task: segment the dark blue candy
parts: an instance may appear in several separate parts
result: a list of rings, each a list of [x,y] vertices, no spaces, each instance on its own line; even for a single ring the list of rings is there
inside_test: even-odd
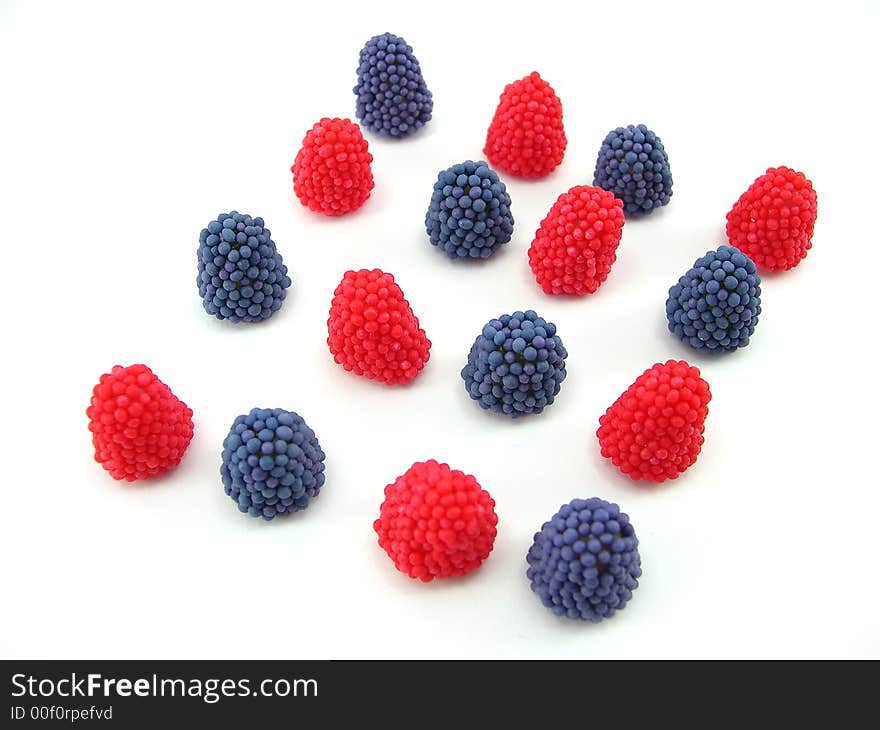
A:
[[[461,372],[466,391],[482,408],[505,413],[512,417],[539,412],[553,403],[566,376],[565,363],[567,352],[556,332],[556,326],[530,311],[505,314],[487,323],[471,348],[466,365]]]
[[[761,309],[760,302],[760,278],[752,260],[735,248],[724,245],[698,259],[692,268],[671,289],[665,305],[669,331],[698,351],[721,353],[747,346],[756,326]]]
[[[597,622],[624,608],[637,587],[641,569],[637,538],[626,514],[622,513],[617,505],[598,498],[576,499],[562,507],[536,534],[526,557],[528,565],[527,576],[531,582],[531,588],[556,615]]]
[[[219,319],[227,319],[233,322],[252,322],[267,319],[280,308],[291,282],[287,269],[262,219],[232,211],[221,215],[201,231],[199,242],[197,285],[206,311]]]
[[[425,219],[426,228],[431,244],[443,250],[452,259],[487,258],[511,239],[514,221],[510,209],[511,200],[504,184],[486,162],[467,160],[439,173]]]
[[[433,104],[432,95],[425,84],[418,61],[413,54],[413,49],[401,38],[388,32],[370,39],[360,52],[357,83],[353,90],[357,97],[356,114],[362,125],[376,133],[396,137],[406,136],[421,127],[431,119]]]
[[[317,497],[324,482],[324,454],[314,433],[298,414],[281,409],[255,409],[248,414],[237,417],[223,444],[221,475],[226,493],[235,501],[242,512],[269,520],[275,517],[305,509],[313,498]]]
[[[623,201],[625,214],[644,214],[667,204],[672,194],[672,179],[667,155],[660,139],[643,124],[620,127],[608,133],[600,149],[594,174],[594,184],[610,192]]]

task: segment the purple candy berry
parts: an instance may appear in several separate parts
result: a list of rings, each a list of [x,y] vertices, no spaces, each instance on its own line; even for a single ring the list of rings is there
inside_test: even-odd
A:
[[[617,505],[598,498],[576,499],[562,507],[535,535],[534,542],[526,557],[528,565],[527,573],[532,589],[555,615],[598,622],[625,607],[638,583],[641,572],[637,538],[626,514],[622,513]]]
[[[472,346],[461,374],[467,394],[484,409],[504,413],[514,418],[527,414],[539,414],[554,401],[566,376],[565,360],[568,353],[557,333],[555,324],[548,322],[531,310],[502,315],[486,324]]]
[[[287,268],[262,219],[233,211],[220,215],[201,231],[197,256],[198,270],[197,285],[205,310],[219,319],[235,322],[254,322],[268,319],[281,307],[291,283]]]
[[[264,409],[254,408],[249,414],[237,416],[223,444],[221,474],[225,491],[237,504],[240,511],[269,520],[277,516],[305,509],[319,493],[324,481],[324,454],[313,431],[298,414],[281,409]]]
[[[724,245],[696,260],[693,267],[670,288],[666,306],[666,312],[669,330],[697,351],[717,353],[728,352],[747,346],[757,324],[761,312],[760,299],[761,295],[760,278],[753,262],[736,248]]]
[[[436,181],[425,220],[426,228],[431,244],[441,249],[452,259],[486,259],[511,239],[514,222],[510,209],[511,201],[505,185],[498,176],[485,162],[468,160],[440,172]]]
[[[594,174],[594,184],[612,193],[624,202],[624,213],[628,216],[648,213],[668,203],[672,194],[672,179],[668,158],[660,138],[643,124],[620,127],[608,133],[599,151]]]
[[[353,90],[357,97],[356,115],[363,126],[378,134],[395,137],[403,137],[416,131],[431,119],[433,104],[432,95],[426,85],[417,59],[404,39],[388,32],[370,39],[360,52],[357,83]]]

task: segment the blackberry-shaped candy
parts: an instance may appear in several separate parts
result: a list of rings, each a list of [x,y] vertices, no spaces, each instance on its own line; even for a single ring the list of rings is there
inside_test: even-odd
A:
[[[563,114],[561,102],[553,89],[536,71],[528,76],[507,85],[502,93],[487,134],[484,153],[491,164],[502,171],[524,178],[541,178],[551,173],[562,161],[567,144],[563,123]]]
[[[559,197],[541,223],[528,252],[530,266],[544,292],[550,294],[569,294],[580,296],[595,292],[607,277],[616,258],[616,250],[621,238],[624,222],[623,203],[612,194],[600,188],[585,185],[574,187]]]
[[[373,526],[380,543],[399,571],[427,583],[433,579],[466,575],[477,568],[488,556],[493,549],[498,519],[494,510],[495,502],[472,476],[433,460],[417,463],[384,489],[385,498]]]
[[[637,587],[642,572],[637,538],[628,517],[617,505],[598,498],[576,499],[562,507],[536,534],[526,557],[531,588],[555,615],[597,623],[623,609]]]
[[[625,214],[640,214],[649,213],[669,202],[673,183],[668,158],[660,138],[643,124],[620,127],[608,133],[600,148],[594,174],[594,184],[610,192],[623,201]]]
[[[291,282],[281,256],[272,240],[270,230],[264,227],[264,220],[233,211],[221,214],[201,232],[199,241],[197,285],[206,311],[221,320],[227,319],[233,322],[253,322],[268,319],[281,307]]]
[[[461,372],[466,391],[482,408],[504,413],[512,417],[541,412],[546,407],[552,404],[566,375],[565,360],[568,354],[556,332],[556,326],[540,317],[532,310],[505,314],[487,323],[471,348],[466,365]]]
[[[236,502],[240,511],[269,520],[275,517],[307,509],[312,499],[317,497],[325,480],[324,469],[325,456],[313,431],[298,414],[278,408],[270,409],[253,408],[248,415],[238,415],[223,443],[221,474],[225,492]]]
[[[357,98],[356,107],[356,116],[365,127],[378,134],[395,137],[402,137],[413,133],[431,119],[433,106],[432,94],[427,87],[412,48],[404,39],[390,33],[386,33],[372,37],[360,52],[357,74],[357,84],[353,90]]]
[[[696,461],[704,441],[705,420],[711,395],[708,383],[701,378],[699,369],[683,361],[670,360],[663,364],[658,363],[647,370],[611,405],[600,419],[597,433],[602,455],[610,460],[620,471],[634,480],[663,481],[676,478]]]
[[[811,240],[817,215],[817,197],[811,182],[801,173],[784,166],[770,168],[744,192],[727,215],[727,235],[730,243],[751,258],[758,267],[771,271],[788,270],[799,264],[812,246]]]
[[[505,185],[494,171],[484,162],[467,160],[439,173],[433,192],[425,221],[426,229],[432,245],[441,249],[452,259],[487,258],[511,239],[514,221],[510,209],[511,200]]]
[[[715,251],[711,251],[695,261],[694,265],[671,289],[665,306],[669,330],[695,350],[716,353],[732,351],[747,345],[755,329],[760,311],[760,280],[754,263],[736,248],[721,246]]]
[[[136,364],[125,367],[116,365],[109,373],[103,374],[95,387],[87,413],[95,451],[95,458],[115,479],[132,481],[162,474],[179,463],[193,436],[192,412],[146,365]]]
[[[335,361],[348,371],[388,384],[402,384],[410,381],[422,370],[429,358],[431,344],[393,275],[377,269],[369,270],[347,271],[335,290],[328,321],[328,345]]]
[[[311,210],[330,216],[337,216],[358,210],[370,196],[374,183],[371,167],[372,156],[358,126],[347,119],[323,118],[307,132],[292,167],[294,191],[302,204]]]

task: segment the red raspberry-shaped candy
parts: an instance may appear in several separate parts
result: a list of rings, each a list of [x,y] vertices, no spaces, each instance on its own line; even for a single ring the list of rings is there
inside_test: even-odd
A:
[[[539,285],[547,294],[571,294],[580,296],[595,292],[605,280],[616,257],[616,249],[620,240],[624,223],[623,202],[611,193],[598,187],[584,185],[574,187],[559,197],[541,223],[529,250],[529,263]]]
[[[302,203],[312,210],[330,216],[342,215],[359,208],[369,197],[374,185],[370,164],[373,158],[358,125],[347,119],[336,119],[323,118],[308,131],[292,167],[294,191]]]
[[[131,481],[161,474],[177,465],[180,461],[193,436],[192,412],[146,365],[137,364],[126,367],[114,366],[110,373],[102,375],[98,384],[94,387],[90,405],[86,411],[95,450],[95,458],[115,479]]]
[[[514,175],[526,178],[541,178],[552,172],[562,161],[567,143],[563,125],[562,104],[552,88],[536,71],[528,76],[507,85],[503,92],[488,131],[484,152],[489,162],[495,167]]]
[[[711,395],[708,384],[701,378],[699,369],[683,361],[668,360],[665,364],[656,364],[645,372],[611,405],[600,419],[597,433],[602,455],[608,458],[625,474],[635,480],[651,480],[658,482],[676,478],[696,461],[704,440],[704,424]]]
[[[727,235],[731,244],[752,259],[758,267],[771,271],[791,269],[804,259],[812,245],[811,239],[817,215],[817,197],[811,182],[800,172],[782,166],[777,168],[770,168],[743,193],[727,215]]]
[[[425,582],[440,578],[466,575],[477,568],[488,556],[493,549],[498,519],[494,510],[495,502],[472,476],[433,460],[417,463],[384,490],[385,499],[380,508],[380,515],[373,526],[379,537],[379,543],[401,572]]]
[[[388,384],[406,383],[415,377],[427,363],[431,344],[393,276],[378,269],[364,271],[347,271],[334,293],[328,323],[328,344],[336,362],[349,371]]]

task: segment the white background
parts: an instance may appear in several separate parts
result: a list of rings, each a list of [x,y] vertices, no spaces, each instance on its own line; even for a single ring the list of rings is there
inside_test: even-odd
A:
[[[1,3],[0,207],[2,211],[3,360],[0,650],[5,657],[279,657],[879,657],[877,578],[877,216],[876,68],[877,5],[869,2],[664,5],[660,3],[396,3],[235,3]],[[749,348],[718,360],[698,357],[665,330],[665,292],[699,255],[723,242],[725,212],[757,175],[779,163],[807,172],[819,194],[813,252],[795,271],[764,277],[761,319]],[[422,223],[437,171],[480,153],[502,86],[536,69],[553,84],[563,103],[569,145],[562,167],[539,183],[507,178],[516,224],[513,242],[483,265],[451,262],[428,244]],[[534,231],[558,194],[591,180],[596,153],[609,128],[644,121],[663,138],[675,182],[671,205],[647,219],[627,222],[615,267],[598,294],[582,299],[551,298],[538,290],[525,256]],[[357,53],[369,36],[389,30],[413,45],[435,100],[434,120],[411,139],[395,142],[369,136],[377,187],[362,211],[334,221],[306,211],[293,196],[289,169],[305,131],[321,116],[353,116]],[[386,485],[418,459],[436,458],[475,475],[496,500],[500,531],[490,560],[466,579],[422,585],[396,572],[371,530]],[[528,589],[524,558],[534,533],[565,501],[595,495],[620,503],[637,529],[645,574],[626,610],[598,626],[555,618]],[[646,367],[669,358],[686,358],[702,368],[713,394],[702,455],[684,477],[656,488],[634,485],[600,457],[594,434],[600,414]],[[194,411],[196,435],[178,470],[150,484],[117,484],[94,462],[85,413],[94,382],[115,364],[147,363]],[[295,409],[313,426],[327,455],[325,488],[307,512],[268,524],[243,516],[223,491],[218,471],[222,441],[235,416],[255,406]],[[334,364],[325,344],[330,295],[346,268],[379,267],[394,273],[433,343],[429,365],[409,387],[391,389],[350,375]],[[529,307],[556,323],[569,353],[567,378],[556,403],[542,415],[514,422],[482,411],[466,395],[458,374],[474,338],[488,318]],[[295,281],[280,313],[258,327],[220,322],[204,314],[195,286],[197,234],[214,216],[233,209],[264,217]]]

